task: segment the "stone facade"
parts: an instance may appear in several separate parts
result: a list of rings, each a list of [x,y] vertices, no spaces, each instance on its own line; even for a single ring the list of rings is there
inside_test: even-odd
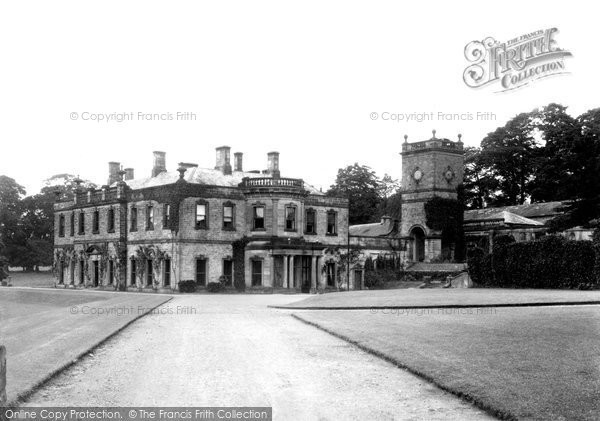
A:
[[[58,199],[55,205],[55,272],[57,285],[73,287],[82,286],[104,288],[146,290],[175,290],[179,281],[193,280],[201,287],[221,280],[231,287],[236,283],[243,282],[247,288],[277,288],[304,291],[338,287],[324,267],[331,263],[331,253],[347,244],[348,228],[348,202],[346,198],[327,197],[300,179],[280,177],[278,152],[268,153],[268,170],[246,172],[242,170],[242,153],[236,153],[234,169],[230,164],[230,147],[217,147],[217,161],[214,169],[200,169],[194,164],[180,163],[177,172],[167,172],[164,152],[154,152],[154,164],[151,177],[134,180],[132,168],[121,172],[119,163],[109,162],[109,183],[98,190],[83,191],[79,188],[73,197]],[[243,255],[235,256],[234,244],[243,244]]]

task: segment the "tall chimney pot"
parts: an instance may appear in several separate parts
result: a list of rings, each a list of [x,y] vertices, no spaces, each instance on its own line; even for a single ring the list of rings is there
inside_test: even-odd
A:
[[[161,151],[154,151],[153,154],[154,158],[154,162],[152,172],[152,177],[156,177],[158,175],[163,172],[166,172],[166,153]]]
[[[243,153],[241,152],[237,152],[235,153],[234,154],[234,171],[244,172],[243,171]]]
[[[120,180],[119,179],[120,163],[118,162],[108,162],[109,168],[108,186]]]
[[[267,153],[268,159],[268,167],[267,172],[274,178],[279,178],[280,176],[279,163],[279,152],[274,151]]]
[[[222,146],[216,148],[216,164],[215,169],[219,170],[225,175],[230,175],[232,172],[232,168],[230,162],[230,146]]]
[[[126,168],[124,169],[125,173],[124,178],[125,181],[134,179],[134,169],[132,168]]]

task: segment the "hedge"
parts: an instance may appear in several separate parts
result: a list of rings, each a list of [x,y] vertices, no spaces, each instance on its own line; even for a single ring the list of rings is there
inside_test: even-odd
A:
[[[196,291],[197,285],[195,281],[193,280],[183,280],[179,282],[178,283],[178,288],[181,293],[192,293]]]
[[[548,236],[536,241],[515,243],[502,240],[498,241],[494,240],[494,246],[492,255],[480,249],[471,249],[468,254],[469,273],[473,281],[482,286],[519,288],[589,289],[600,287],[600,278],[595,273],[596,258],[595,245],[590,241],[571,241],[559,236]]]

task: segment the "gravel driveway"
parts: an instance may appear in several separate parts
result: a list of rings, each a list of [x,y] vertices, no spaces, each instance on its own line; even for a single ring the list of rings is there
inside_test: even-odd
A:
[[[418,378],[319,330],[293,319],[286,310],[267,309],[267,305],[285,304],[297,298],[287,295],[195,295],[177,297],[136,322],[38,391],[22,406],[65,406],[69,405],[130,406],[272,406],[275,420],[378,419],[489,419],[485,413]]]

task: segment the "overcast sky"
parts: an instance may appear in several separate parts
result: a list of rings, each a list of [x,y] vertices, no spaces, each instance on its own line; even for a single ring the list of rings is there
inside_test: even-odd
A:
[[[150,175],[153,149],[167,152],[167,169],[174,170],[179,161],[194,162],[203,167],[215,167],[215,146],[226,145],[244,153],[244,169],[266,169],[268,151],[279,150],[282,176],[299,177],[325,190],[333,183],[338,169],[356,162],[371,166],[381,177],[385,172],[399,179],[401,173],[399,152],[405,133],[411,142],[431,137],[431,130],[454,141],[460,132],[466,145],[478,145],[482,138],[514,115],[555,101],[568,106],[573,116],[600,105],[600,89],[597,23],[600,6],[593,2],[505,1],[497,3],[465,2],[459,7],[453,2],[309,1],[295,2],[271,1],[154,2],[148,1],[3,2],[0,7],[0,173],[14,178],[32,194],[39,190],[42,180],[56,173],[72,173],[100,184],[106,183],[109,160],[134,168],[137,177]],[[463,81],[465,44],[490,36],[503,42],[536,30],[557,27],[556,44],[574,55],[564,61],[569,74],[546,78],[514,91],[497,94],[498,86],[472,90]],[[383,113],[413,113],[434,112],[434,121],[401,123],[382,120]],[[437,113],[495,113],[493,120],[439,120]],[[100,122],[82,119],[93,114],[134,113],[134,121]],[[140,121],[138,113],[172,113],[173,121]],[[177,112],[195,113],[196,121],[177,121]],[[374,111],[380,118],[371,120]]]

